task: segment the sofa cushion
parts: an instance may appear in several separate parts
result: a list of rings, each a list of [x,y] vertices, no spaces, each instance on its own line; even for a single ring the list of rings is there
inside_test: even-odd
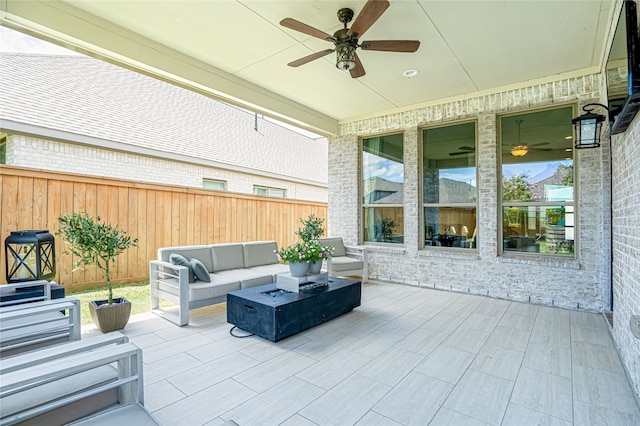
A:
[[[346,249],[344,245],[343,239],[340,237],[332,237],[328,238],[320,238],[319,241],[322,246],[333,246],[334,248],[333,256],[346,256]]]
[[[363,262],[360,260],[344,256],[338,257],[332,257],[332,273],[344,271],[363,269]]]
[[[158,249],[158,260],[169,262],[169,256],[173,253],[179,254],[188,259],[195,258],[201,261],[205,266],[209,272],[213,272],[213,263],[211,251],[211,245],[200,245],[198,246],[192,246],[172,247],[162,248]]]
[[[189,261],[190,266],[198,281],[209,283],[210,281],[210,277],[209,273],[206,268],[202,262],[195,258],[191,258]]]
[[[193,284],[189,284],[189,301],[196,301],[225,295],[228,292],[241,289],[240,281],[231,277],[227,277],[216,274],[210,274],[210,278],[211,282],[207,283],[201,282],[197,282]],[[167,280],[167,282],[171,282],[175,285],[169,285],[161,280],[158,284],[158,288],[163,291],[174,295],[175,296],[179,296],[179,289],[177,285],[177,280],[171,279]]]
[[[275,264],[279,263],[276,253],[277,247],[277,243],[274,241],[261,241],[259,242],[249,242],[243,244],[244,260],[244,267],[247,268],[264,265]]]
[[[278,273],[279,274],[285,273],[289,272],[289,267],[288,265],[276,263],[277,264],[264,265],[253,267],[248,269],[248,270],[264,275],[271,275],[273,278],[273,282],[276,282]]]
[[[271,283],[273,282],[273,275],[266,273],[261,273],[257,271],[253,271],[248,269],[235,269],[231,270],[226,270],[215,274],[222,276],[239,280],[241,289],[243,289]]]
[[[188,260],[183,256],[179,254],[175,253],[171,253],[169,256],[169,262],[175,265],[188,267],[188,279],[189,283],[195,283],[195,275],[193,270]]]
[[[214,244],[211,248],[213,259],[213,272],[218,272],[226,270],[244,268],[243,248],[242,244]]]

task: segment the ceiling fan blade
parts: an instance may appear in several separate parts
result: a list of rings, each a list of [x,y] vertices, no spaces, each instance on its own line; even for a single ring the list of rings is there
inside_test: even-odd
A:
[[[449,153],[450,156],[467,155],[473,154],[473,151],[465,151],[463,152],[459,152]]]
[[[367,73],[366,72],[357,54],[355,56],[355,64],[356,64],[354,68],[350,70],[350,74],[352,78],[358,78],[363,76]]]
[[[535,148],[529,147],[528,149],[531,151],[553,151],[553,149],[551,148]]]
[[[466,146],[462,146],[457,149],[468,151],[475,151],[475,147]]]
[[[301,32],[305,34],[325,40],[335,42],[335,40],[333,36],[315,28],[294,19],[290,18],[286,18],[279,22],[282,26]]]
[[[406,40],[379,40],[375,41],[366,41],[361,43],[360,48],[364,50],[384,51],[399,52],[413,52],[417,51],[420,45],[420,41]]]
[[[312,54],[291,62],[287,64],[288,66],[293,67],[297,67],[303,65],[316,59],[320,58],[329,54],[330,53],[334,52],[334,50],[332,49],[328,49],[318,52]]]
[[[380,17],[390,5],[389,1],[385,0],[368,0],[364,7],[356,18],[353,24],[349,30],[348,35],[356,34],[358,38],[362,36]]]

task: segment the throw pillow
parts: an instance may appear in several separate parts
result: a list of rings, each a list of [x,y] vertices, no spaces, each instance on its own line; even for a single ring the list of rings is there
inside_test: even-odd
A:
[[[207,269],[203,263],[199,260],[192,257],[189,261],[191,268],[196,276],[197,280],[209,283],[211,281],[209,273]]]
[[[189,274],[189,283],[195,283],[195,275],[193,270],[188,260],[183,256],[179,254],[173,253],[169,256],[170,263],[175,264],[173,265],[185,266],[188,268]]]

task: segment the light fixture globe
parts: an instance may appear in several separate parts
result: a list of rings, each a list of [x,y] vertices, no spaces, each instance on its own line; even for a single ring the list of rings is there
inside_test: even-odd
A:
[[[528,147],[524,145],[519,145],[513,147],[510,152],[512,156],[518,157],[522,157],[525,156],[528,152]]]
[[[348,42],[345,42],[336,44],[336,53],[337,57],[336,68],[347,71],[353,69],[356,65],[355,61],[356,51],[356,46]]]

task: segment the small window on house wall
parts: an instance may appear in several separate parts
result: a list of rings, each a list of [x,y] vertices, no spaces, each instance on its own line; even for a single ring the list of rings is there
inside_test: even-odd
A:
[[[261,195],[282,198],[286,198],[286,190],[284,189],[275,188],[259,186],[253,186],[253,193],[256,195]]]
[[[362,139],[362,172],[363,242],[404,243],[404,215],[403,202],[404,180],[403,147],[403,134],[395,134]]]
[[[203,179],[203,189],[207,189],[223,191],[226,190],[226,182],[217,180],[208,179],[204,178],[206,179]]]
[[[476,123],[465,123],[454,125],[426,129],[422,130],[422,176],[424,223],[424,246],[462,248],[477,248],[477,224],[476,130]]]
[[[0,137],[0,164],[6,164],[6,137],[2,137],[1,139]]]
[[[571,120],[574,114],[572,106],[556,109],[502,117],[500,121],[500,129],[502,168],[502,245],[503,253],[532,253],[548,255],[574,256],[575,235],[574,228],[576,209],[575,201],[573,149],[572,145],[573,135]]]

